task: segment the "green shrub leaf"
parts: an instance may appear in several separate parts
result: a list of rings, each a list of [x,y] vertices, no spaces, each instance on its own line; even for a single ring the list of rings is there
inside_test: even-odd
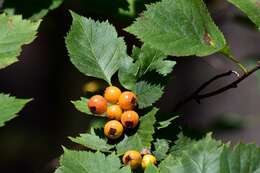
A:
[[[29,20],[22,19],[22,15],[7,15],[4,13],[0,15],[0,33],[1,31],[0,40],[0,69],[5,67],[19,60],[16,58],[20,55],[21,51],[21,46],[30,43],[35,39],[38,27],[41,21],[33,22]]]
[[[145,169],[144,173],[159,173],[159,170],[156,168],[157,167],[152,164],[149,164],[147,168]]]
[[[76,143],[80,144],[84,146],[93,150],[95,150],[105,152],[112,152],[109,150],[113,148],[113,146],[108,144],[107,145],[107,141],[101,138],[95,134],[91,134],[85,133],[87,134],[80,134],[80,136],[75,138],[70,137],[69,139]]]
[[[81,100],[73,101],[71,101],[74,105],[77,110],[83,113],[90,115],[92,114],[87,105],[88,99],[84,97],[81,97]]]
[[[137,79],[137,75],[139,67],[134,63],[132,58],[128,57],[128,58],[121,59],[120,68],[119,67],[118,77],[121,85],[127,89],[132,90],[134,90],[136,85]]]
[[[220,169],[221,167],[221,173],[259,173],[260,171],[260,148],[257,147],[253,144],[240,144],[236,146],[235,146],[233,150],[226,146],[225,147],[221,156]]]
[[[157,108],[153,108],[150,112],[140,118],[140,124],[137,131],[133,136],[127,137],[116,146],[118,156],[119,155],[121,155],[125,153],[126,151],[131,150],[135,150],[140,151],[144,148],[150,148],[151,146],[151,142],[153,139],[152,134],[153,136],[154,131],[154,127],[153,126],[156,120],[155,119],[155,114],[156,114],[158,110]]]
[[[167,127],[173,123],[171,122],[177,118],[179,117],[177,116],[173,116],[175,117],[172,117],[167,120],[162,121],[158,122],[157,130],[158,129],[162,129]]]
[[[162,0],[162,1],[151,5],[147,5],[147,10],[129,27],[125,30],[135,35],[145,43],[149,45],[153,48],[158,49],[167,55],[182,56],[192,55],[203,56],[209,55],[218,51],[225,47],[226,43],[223,35],[214,23],[209,14],[205,5],[202,0]]]
[[[187,148],[180,151],[180,153],[176,157],[173,152],[171,156],[170,154],[165,160],[161,162],[160,167],[160,173],[188,173],[186,172],[193,173],[219,173],[220,171],[220,156],[223,149],[223,147],[222,143],[213,139],[212,139],[211,135],[207,135],[207,137],[203,139],[196,142],[190,144]]]
[[[3,124],[8,121],[17,116],[16,114],[24,107],[26,103],[27,103],[32,100],[30,99],[18,99],[5,94],[0,94],[0,127],[5,125]]]
[[[156,157],[157,160],[160,161],[166,158],[167,154],[167,151],[168,153],[170,147],[169,145],[169,141],[165,139],[158,139],[154,142],[154,146],[155,150],[153,153]]]
[[[260,1],[258,0],[227,0],[243,11],[257,26],[260,31]]]
[[[136,87],[134,91],[136,93],[138,102],[138,106],[140,109],[145,108],[150,106],[158,100],[162,96],[163,92],[163,88],[161,86],[153,84],[148,84],[148,83],[144,81],[141,81],[136,84]]]
[[[127,57],[126,50],[126,46],[122,38],[118,38],[117,33],[114,27],[107,22],[96,22],[90,19],[80,16],[73,12],[71,12],[73,18],[73,22],[70,30],[66,38],[66,45],[72,62],[80,71],[86,75],[102,79],[106,81],[111,84],[111,78],[114,73],[118,70],[120,62],[120,58]]]
[[[41,10],[37,13],[33,14],[29,19],[33,21],[37,21],[37,20],[41,19],[47,15],[49,11],[53,10],[59,7],[63,2],[63,0],[52,0],[52,2],[49,7]]]
[[[121,168],[120,169],[121,165],[119,158],[114,154],[109,155],[107,156],[99,152],[93,153],[94,152],[80,151],[75,151],[69,150],[65,148],[64,150],[64,154],[61,158],[60,162],[60,166],[56,171],[55,173],[131,173],[130,169],[128,168]]]
[[[141,49],[138,57],[136,62],[139,67],[140,67],[139,69],[138,76],[140,77],[147,73],[148,72],[154,70],[163,75],[164,76],[171,72],[173,67],[176,63],[175,61],[167,61],[163,60],[167,58],[167,56],[160,51],[152,48],[150,46],[146,45],[144,45]]]

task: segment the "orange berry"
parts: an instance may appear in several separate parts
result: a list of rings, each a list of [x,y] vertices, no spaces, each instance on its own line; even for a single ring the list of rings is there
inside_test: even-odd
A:
[[[150,154],[147,154],[143,156],[141,166],[142,164],[142,168],[144,169],[150,164],[154,164],[154,166],[157,162],[155,156],[154,156]]]
[[[120,106],[118,105],[112,105],[108,107],[107,110],[107,117],[110,119],[115,119],[119,121],[121,120],[122,110]]]
[[[132,150],[130,150],[126,152],[123,157],[122,160],[125,165],[130,165],[131,169],[135,169],[137,168],[141,165],[142,159],[141,155],[138,151]]]
[[[122,109],[129,110],[133,109],[136,105],[136,96],[133,92],[127,91],[126,91],[122,93],[119,98],[119,104]]]
[[[110,139],[116,139],[120,137],[123,133],[123,127],[122,125],[119,121],[115,120],[110,120],[112,121],[108,121],[105,125],[104,130],[105,137],[106,136]]]
[[[110,86],[106,88],[104,95],[105,99],[111,103],[117,103],[118,100],[121,94],[121,90],[117,87],[113,86]]]
[[[91,97],[88,101],[88,103],[87,103],[89,108],[92,113],[97,114],[102,114],[106,112],[107,108],[107,103],[106,99],[103,99],[105,98],[99,95],[95,95]]]
[[[131,111],[126,111],[122,114],[121,119],[121,121],[124,127],[129,128],[134,128],[138,125],[139,121],[139,117],[137,113],[135,111],[129,110]]]

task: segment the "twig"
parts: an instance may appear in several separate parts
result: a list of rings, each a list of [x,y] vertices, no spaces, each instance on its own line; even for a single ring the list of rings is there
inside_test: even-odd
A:
[[[191,101],[194,100],[198,103],[200,103],[201,100],[209,97],[217,95],[230,89],[235,88],[236,88],[239,83],[255,72],[260,69],[260,64],[258,61],[258,64],[252,69],[246,73],[245,73],[241,76],[235,71],[229,71],[218,75],[212,78],[201,85],[198,89],[185,99],[177,104],[173,110],[176,111],[182,107],[182,106]],[[214,91],[204,94],[198,94],[203,90],[210,84],[218,79],[231,75],[232,74],[236,74],[238,78],[236,80],[229,84]]]

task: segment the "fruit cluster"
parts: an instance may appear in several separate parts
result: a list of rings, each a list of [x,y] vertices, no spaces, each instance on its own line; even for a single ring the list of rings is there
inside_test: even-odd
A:
[[[101,116],[105,115],[110,120],[105,124],[104,129],[104,133],[106,137],[113,140],[119,138],[123,135],[124,129],[133,129],[138,125],[139,121],[139,117],[138,113],[133,110],[137,103],[137,99],[135,94],[130,91],[126,91],[122,92],[118,87],[110,86],[105,89],[104,96],[98,95],[93,96],[89,99],[87,104],[90,111],[94,114]],[[123,157],[123,164],[128,165],[133,169],[137,169],[141,164],[144,169],[150,163],[156,164],[156,159],[152,154],[146,153],[142,158],[142,154],[137,151],[131,150],[125,153]]]
[[[132,169],[136,169],[141,166],[144,170],[149,164],[154,164],[154,166],[157,162],[155,156],[154,156],[149,152],[141,153],[137,151],[133,150],[128,150],[124,155],[122,159],[124,164],[127,165],[129,165]]]

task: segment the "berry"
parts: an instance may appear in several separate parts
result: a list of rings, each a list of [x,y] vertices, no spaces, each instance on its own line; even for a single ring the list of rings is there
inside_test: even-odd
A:
[[[122,160],[125,165],[130,165],[131,168],[134,169],[138,168],[141,164],[142,160],[141,154],[137,151],[133,150],[130,150],[126,152],[123,157]]]
[[[119,121],[121,120],[122,110],[120,106],[118,105],[112,105],[108,107],[107,110],[107,117],[110,119],[115,119]]]
[[[105,137],[106,136],[110,139],[118,139],[123,133],[123,127],[122,125],[119,121],[115,120],[110,120],[112,121],[108,121],[105,125],[104,130]]]
[[[117,87],[113,86],[110,86],[106,88],[104,95],[105,99],[111,103],[117,103],[119,98],[121,94],[121,90]]]
[[[99,95],[94,95],[96,96],[93,96],[89,99],[88,104],[87,102],[89,108],[92,113],[97,114],[101,114],[106,112],[107,108],[107,103],[106,99],[103,99],[105,98]]]
[[[124,127],[129,128],[134,128],[138,125],[139,121],[139,117],[137,113],[135,111],[129,110],[131,111],[126,111],[122,114],[121,119],[121,121]]]
[[[122,109],[129,110],[133,109],[136,105],[136,96],[133,92],[127,91],[126,91],[122,93],[119,98],[119,104]]]
[[[150,154],[146,154],[148,155],[144,155],[142,161],[142,163],[141,164],[143,169],[144,169],[150,164],[154,164],[154,166],[157,162],[155,156],[154,156]]]

